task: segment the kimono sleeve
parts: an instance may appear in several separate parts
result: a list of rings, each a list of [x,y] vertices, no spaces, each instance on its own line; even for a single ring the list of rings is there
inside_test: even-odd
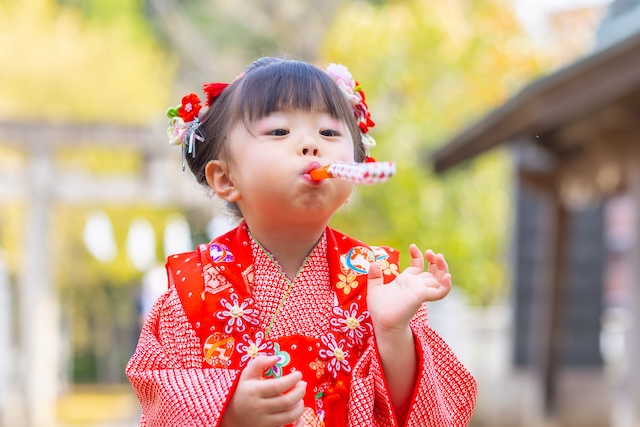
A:
[[[407,426],[434,426],[463,427],[468,425],[475,408],[477,392],[477,384],[475,379],[457,358],[451,349],[435,330],[428,325],[426,305],[425,303],[410,322],[419,356],[420,374],[414,392],[414,396],[410,411],[407,417]]]
[[[410,325],[413,332],[418,360],[418,377],[406,423],[406,427],[463,427],[468,425],[475,407],[477,388],[475,380],[440,336],[427,324],[426,305],[423,305],[411,321]],[[348,409],[348,426],[355,427],[373,426],[378,427],[393,427],[398,426],[393,410],[381,363],[375,344],[370,344],[363,353],[353,370]]]
[[[226,369],[202,368],[202,351],[197,337],[188,320],[175,288],[170,288],[154,305],[143,327],[137,347],[126,368],[126,373],[141,404],[142,410],[140,426],[159,427],[214,427],[220,424],[221,417],[234,390],[239,376],[239,371]]]

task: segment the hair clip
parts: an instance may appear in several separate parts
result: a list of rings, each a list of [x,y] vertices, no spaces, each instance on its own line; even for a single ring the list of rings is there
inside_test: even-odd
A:
[[[198,128],[201,122],[197,117],[202,107],[198,96],[192,93],[183,97],[181,104],[175,107],[170,107],[166,113],[169,120],[168,136],[170,145],[182,145],[182,170],[185,170],[186,153],[190,154],[195,158],[195,144],[197,140],[202,142],[204,139]]]

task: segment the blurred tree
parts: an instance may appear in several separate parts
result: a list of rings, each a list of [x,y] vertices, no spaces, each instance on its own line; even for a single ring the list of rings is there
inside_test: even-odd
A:
[[[436,177],[430,171],[428,154],[450,135],[491,107],[501,102],[540,71],[540,55],[533,50],[517,22],[510,2],[503,0],[408,0],[402,1],[351,2],[339,12],[322,46],[323,62],[340,62],[348,65],[355,78],[363,85],[376,126],[371,133],[379,142],[372,154],[376,159],[397,161],[398,175],[385,184],[357,190],[357,197],[334,222],[335,226],[346,230],[368,242],[392,245],[405,252],[404,264],[408,245],[415,242],[423,250],[430,248],[446,255],[456,286],[463,289],[472,303],[490,304],[503,297],[508,277],[507,252],[508,248],[510,172],[508,156],[502,151],[487,155],[442,177]]]
[[[0,46],[0,117],[4,119],[39,119],[51,121],[128,123],[133,124],[147,123],[151,118],[156,118],[170,103],[171,85],[175,71],[175,62],[159,45],[144,18],[143,0],[90,0],[82,1],[66,0],[58,4],[53,0],[15,0],[0,2]]]
[[[148,0],[149,10],[159,32],[181,59],[178,93],[193,90],[194,85],[198,86],[204,81],[229,81],[241,72],[247,65],[260,56],[285,56],[308,61],[314,61],[326,31],[340,6],[349,3],[344,0],[322,0],[322,13],[308,13],[319,7],[315,0],[259,0],[248,2],[239,2],[232,0]]]
[[[275,2],[271,0],[260,0],[249,2],[238,2],[231,0],[194,0],[184,3],[190,14],[207,35],[217,42],[218,46],[237,57],[240,52],[243,59],[251,61],[259,56],[274,54],[286,54],[302,60],[312,60],[316,57],[320,43],[339,6],[348,2],[341,0],[323,0],[322,5],[322,13],[310,14],[319,4],[313,0],[284,0]]]

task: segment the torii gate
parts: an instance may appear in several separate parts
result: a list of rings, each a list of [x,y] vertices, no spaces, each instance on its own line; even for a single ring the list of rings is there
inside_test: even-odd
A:
[[[104,125],[50,124],[31,122],[13,123],[0,121],[0,144],[20,150],[26,154],[26,162],[23,168],[0,169],[0,204],[16,200],[24,201],[26,207],[18,281],[18,357],[0,368],[12,372],[18,371],[17,390],[25,410],[12,424],[23,422],[25,427],[52,427],[56,425],[55,408],[58,395],[60,340],[60,318],[58,298],[53,280],[49,236],[50,213],[56,203],[95,203],[116,202],[122,204],[146,203],[154,206],[171,205],[211,210],[213,206],[194,180],[181,176],[180,151],[169,145],[160,125],[155,129],[144,127],[128,127]],[[55,169],[54,156],[57,149],[76,146],[104,146],[116,148],[135,148],[144,158],[144,169],[136,176],[127,176],[102,178]],[[0,311],[0,323],[7,324],[11,319],[11,312]],[[35,250],[46,255],[38,258],[37,266],[30,263],[30,258]],[[0,424],[4,424],[2,418],[4,402],[0,401]],[[9,377],[7,372],[0,372],[0,382]],[[9,388],[9,384],[0,384],[0,390]]]

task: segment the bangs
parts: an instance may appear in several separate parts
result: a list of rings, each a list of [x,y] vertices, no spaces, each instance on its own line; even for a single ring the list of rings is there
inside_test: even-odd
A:
[[[255,69],[243,76],[239,89],[234,95],[236,105],[235,112],[236,118],[246,125],[278,111],[293,110],[328,113],[332,117],[349,123],[354,120],[352,111],[345,96],[333,80],[323,71],[309,64],[292,61],[279,61]]]

